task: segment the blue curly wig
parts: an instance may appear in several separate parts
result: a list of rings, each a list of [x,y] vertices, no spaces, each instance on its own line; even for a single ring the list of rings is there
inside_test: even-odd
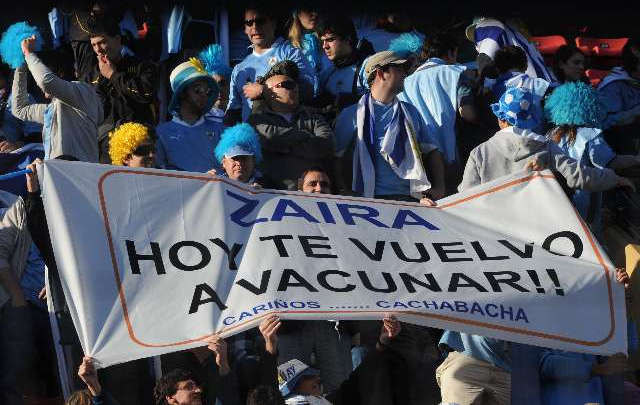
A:
[[[228,128],[223,131],[221,138],[215,149],[215,156],[218,162],[222,163],[222,160],[229,149],[237,145],[240,145],[253,152],[256,165],[262,161],[261,147],[258,135],[252,126],[246,123],[241,123]]]
[[[417,55],[421,50],[423,45],[423,41],[421,37],[414,33],[404,33],[399,36],[390,42],[388,50],[394,51],[396,53],[406,58],[412,55]]]
[[[21,41],[34,35],[36,36],[35,51],[40,51],[43,44],[43,40],[37,28],[29,25],[26,21],[12,24],[2,35],[0,42],[0,55],[3,61],[13,69],[20,67],[25,61],[22,51],[21,46]]]
[[[555,125],[571,125],[581,127],[587,127],[600,128],[606,115],[605,107],[594,88],[587,84],[582,82],[568,82],[556,88],[550,96],[546,100],[544,108],[547,119]]]
[[[203,64],[205,69],[210,75],[217,74],[228,78],[231,72],[231,68],[224,62],[223,52],[222,47],[218,44],[211,44],[199,53],[198,57]]]

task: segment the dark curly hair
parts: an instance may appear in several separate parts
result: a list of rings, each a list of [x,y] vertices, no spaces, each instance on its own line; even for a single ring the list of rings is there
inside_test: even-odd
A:
[[[446,56],[449,51],[454,52],[459,46],[459,42],[450,32],[440,32],[428,38],[424,43],[420,57],[421,61],[425,61],[428,59],[435,57],[441,58]]]
[[[186,370],[177,368],[162,376],[156,384],[153,391],[154,401],[156,405],[169,405],[165,397],[174,395],[177,391],[178,382],[192,380],[197,382],[197,381],[193,374]]]
[[[274,76],[283,75],[288,77],[295,81],[298,81],[299,75],[299,69],[295,62],[288,60],[283,60],[273,65],[267,73],[263,76],[258,78],[257,83],[264,85],[268,79]]]
[[[514,45],[510,45],[502,48],[497,51],[494,56],[494,62],[499,74],[503,74],[512,69],[517,69],[518,71],[525,72],[528,65],[527,57],[523,49]]]
[[[89,37],[105,36],[114,37],[120,35],[120,29],[117,20],[112,16],[90,16],[86,21],[86,29],[89,33]]]

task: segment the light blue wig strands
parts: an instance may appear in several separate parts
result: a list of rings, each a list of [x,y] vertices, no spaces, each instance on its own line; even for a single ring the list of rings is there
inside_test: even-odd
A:
[[[232,69],[224,62],[224,57],[222,47],[218,44],[211,44],[201,51],[198,55],[198,57],[203,64],[205,69],[210,75],[217,74],[229,78]]]
[[[221,163],[227,151],[235,146],[240,145],[248,149],[253,152],[256,164],[260,163],[262,159],[260,141],[256,132],[252,126],[246,123],[241,123],[228,128],[223,131],[220,140],[215,149],[215,158]]]
[[[26,21],[12,24],[2,35],[0,42],[0,55],[3,61],[9,65],[13,70],[19,67],[26,62],[25,61],[21,46],[21,41],[34,35],[36,36],[35,51],[40,51],[43,44],[43,40],[37,28],[29,25]]]
[[[404,33],[399,36],[390,42],[388,49],[400,55],[405,58],[409,57],[411,55],[418,55],[421,50],[423,45],[423,41],[421,37],[414,33]]]
[[[600,128],[606,115],[606,110],[596,90],[588,84],[581,82],[568,82],[556,88],[550,96],[546,100],[544,108],[547,119],[555,125],[571,125],[581,127],[585,127]]]

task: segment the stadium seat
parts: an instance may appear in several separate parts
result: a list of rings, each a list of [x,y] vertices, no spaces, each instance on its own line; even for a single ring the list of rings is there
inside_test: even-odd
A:
[[[609,57],[620,57],[622,54],[622,50],[629,38],[598,38],[576,37],[575,41],[577,47],[587,55],[591,55]]]
[[[590,82],[593,87],[596,87],[609,72],[609,71],[605,70],[593,69],[588,69],[585,73]]]
[[[533,43],[542,55],[553,55],[558,49],[560,47],[567,44],[567,40],[563,36],[557,35],[553,35],[551,36],[539,36],[530,38],[530,42]]]
[[[145,22],[144,21],[142,28],[143,29],[138,30],[138,38],[141,39],[145,39],[148,33],[149,29],[148,24]]]

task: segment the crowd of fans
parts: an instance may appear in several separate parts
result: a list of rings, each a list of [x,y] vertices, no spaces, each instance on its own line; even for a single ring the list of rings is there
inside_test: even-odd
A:
[[[286,37],[277,36],[279,19],[271,7],[255,3],[244,8],[242,24],[250,49],[231,67],[220,44],[212,44],[172,67],[168,83],[162,83],[159,66],[143,52],[139,55],[124,43],[122,16],[111,15],[100,1],[92,9],[72,15],[72,38],[54,34],[58,49],[42,50],[40,33],[5,41],[19,49],[18,64],[0,74],[0,166],[30,168],[27,177],[0,184],[0,404],[20,405],[32,398],[60,398],[57,362],[45,298],[51,301],[61,330],[56,343],[68,347],[67,355],[78,369],[74,393],[66,399],[66,404],[254,404],[533,404],[640,403],[636,375],[623,355],[606,357],[527,346],[480,336],[401,323],[391,313],[379,321],[282,321],[272,314],[256,328],[225,339],[211,337],[206,347],[160,356],[161,371],[148,358],[97,370],[92,358],[83,357],[65,302],[56,265],[37,177],[40,159],[57,159],[206,173],[263,188],[408,201],[435,207],[441,198],[517,171],[551,169],[577,210],[606,249],[604,231],[614,219],[604,214],[624,195],[633,200],[640,161],[640,40],[629,39],[622,53],[621,66],[613,68],[596,89],[585,79],[587,60],[580,49],[567,44],[558,50],[550,67],[518,24],[487,17],[471,20],[461,40],[455,32],[419,33],[404,12],[388,13],[375,28],[358,31],[351,18],[338,12],[324,15],[307,3],[290,12]],[[459,63],[461,41],[473,42],[478,58]],[[630,324],[629,350],[636,351],[635,324]],[[616,280],[629,289],[630,278],[620,269]],[[49,289],[45,288],[44,265],[49,270]],[[164,109],[159,101],[170,85]]]

